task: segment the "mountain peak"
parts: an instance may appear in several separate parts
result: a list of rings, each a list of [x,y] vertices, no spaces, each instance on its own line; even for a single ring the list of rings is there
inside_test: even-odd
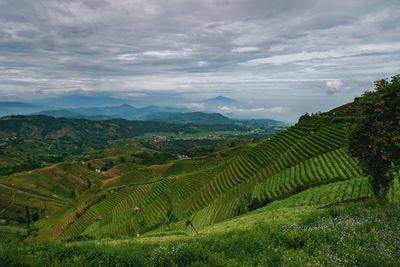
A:
[[[206,99],[202,102],[209,104],[230,104],[230,105],[239,103],[240,102],[234,99],[219,95],[219,96],[212,98]]]

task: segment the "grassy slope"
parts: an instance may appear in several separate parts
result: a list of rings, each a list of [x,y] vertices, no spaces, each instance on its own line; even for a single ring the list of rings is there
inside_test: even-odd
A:
[[[361,176],[357,163],[347,155],[344,147],[346,123],[339,122],[327,124],[307,121],[288,130],[272,140],[233,149],[202,160],[177,161],[145,168],[125,163],[118,165],[106,173],[118,174],[96,189],[88,191],[80,196],[77,201],[50,217],[35,223],[41,229],[35,239],[45,238],[66,240],[89,237],[102,238],[102,240],[78,242],[65,245],[49,243],[38,246],[0,246],[0,262],[9,266],[27,264],[34,266],[53,265],[67,266],[90,265],[103,265],[166,266],[232,266],[266,265],[271,266],[328,265],[397,266],[400,255],[400,219],[399,215],[400,186],[397,180],[389,192],[390,205],[382,206],[371,199],[371,192],[366,178]],[[253,198],[268,204],[264,207],[236,217],[234,211],[235,205],[247,191]],[[191,211],[191,219],[200,234],[195,234],[191,228],[184,225],[183,214],[185,210]],[[164,223],[168,211],[174,211],[179,220],[168,225]],[[0,228],[5,239],[18,230]],[[136,206],[142,207],[142,213],[136,216],[131,209]],[[142,237],[131,237],[140,231]],[[17,258],[14,251],[19,250]]]
[[[356,184],[352,186],[343,185],[340,190],[345,191],[343,195],[332,195],[331,199],[346,199],[359,196],[366,191],[359,183],[366,184],[362,178],[357,163],[347,155],[345,150],[346,128],[348,121],[335,117],[324,117],[300,123],[270,140],[251,145],[238,147],[225,152],[215,154],[211,157],[199,160],[177,161],[168,164],[163,167],[157,166],[130,170],[130,164],[122,164],[115,166],[112,170],[116,176],[102,185],[102,189],[94,195],[96,200],[89,203],[76,217],[77,206],[69,213],[64,213],[64,217],[56,224],[48,224],[40,222],[40,226],[45,226],[38,239],[48,239],[48,233],[57,229],[61,230],[57,234],[49,237],[64,240],[71,240],[85,238],[99,238],[133,236],[144,233],[167,228],[178,232],[185,228],[184,219],[187,213],[196,227],[200,228],[217,223],[236,216],[235,207],[245,193],[249,192],[258,203],[266,203],[284,198],[318,185],[350,180]],[[179,220],[166,226],[170,214]],[[133,212],[133,207],[140,207],[142,211],[139,215]],[[356,186],[363,189],[351,191]],[[154,174],[154,169],[159,170]],[[121,175],[121,171],[126,173]]]
[[[235,266],[307,266],[397,266],[400,250],[399,183],[395,185],[396,191],[394,203],[383,206],[371,200],[360,202],[344,202],[329,206],[325,206],[340,199],[325,198],[326,192],[341,191],[340,187],[347,184],[357,188],[357,183],[350,180],[315,187],[281,200],[275,201],[263,208],[242,216],[201,229],[199,235],[190,234],[178,235],[172,231],[168,233],[150,235],[132,239],[109,240],[78,242],[66,245],[58,243],[47,243],[23,246],[10,244],[4,246],[0,244],[0,263],[6,266],[80,266],[84,264],[90,266],[106,265],[111,266]],[[299,205],[299,201],[310,203],[306,206]],[[319,201],[310,201],[310,196]]]
[[[144,166],[137,164],[131,162],[135,160],[130,154],[142,151],[144,149],[138,142],[130,141],[124,141],[115,144],[113,147],[100,151],[94,151],[84,156],[87,158],[98,158],[94,160],[81,160],[69,161],[30,171],[0,177],[0,219],[5,219],[23,222],[26,216],[26,206],[34,213],[38,212],[40,218],[51,216],[62,207],[70,205],[74,206],[73,192],[78,197],[91,191],[99,191],[101,187],[116,186],[119,184],[126,184],[132,181],[130,174],[135,173],[143,173]],[[98,173],[94,169],[99,169],[108,162],[112,161],[118,163],[122,158],[126,162],[105,172]],[[87,180],[91,181],[91,190],[87,191]],[[141,176],[146,176],[150,176],[150,173],[146,172]],[[90,162],[92,169],[87,168]]]

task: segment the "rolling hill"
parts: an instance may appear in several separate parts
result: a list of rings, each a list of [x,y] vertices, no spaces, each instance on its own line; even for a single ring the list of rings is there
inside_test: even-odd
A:
[[[87,168],[87,162],[72,162],[63,172],[70,173],[72,169],[93,181],[93,188],[84,190],[86,178],[77,179],[78,183],[68,187],[69,191],[75,185],[77,198],[73,200],[67,197],[68,190],[57,189],[60,200],[58,208],[49,209],[48,214],[35,223],[40,231],[34,239],[58,239],[66,241],[84,239],[118,238],[167,231],[187,231],[184,222],[188,216],[196,228],[200,230],[263,206],[276,206],[279,200],[284,200],[285,206],[305,206],[322,205],[366,197],[370,196],[370,190],[357,162],[348,155],[345,148],[347,125],[357,118],[343,117],[336,115],[337,111],[300,120],[296,125],[268,140],[237,147],[215,153],[209,157],[198,159],[171,161],[158,165],[147,166],[135,163],[115,161],[109,169],[99,173]],[[8,177],[7,185],[19,179],[20,175]],[[92,166],[102,166],[97,164],[96,160],[91,160]],[[98,158],[99,162],[107,162],[106,158]],[[51,191],[47,190],[43,195],[49,195]],[[40,169],[34,172],[44,172]],[[134,208],[140,210],[138,214]]]
[[[185,125],[153,121],[130,121],[122,119],[102,120],[98,121],[83,119],[78,119],[56,118],[40,115],[33,116],[9,116],[0,118],[0,174],[8,174],[20,171],[33,169],[50,163],[60,162],[79,154],[87,150],[100,149],[104,148],[119,140],[131,138],[147,134],[168,133],[176,135],[192,134],[208,132],[209,130],[224,131],[247,131],[247,128],[236,125],[210,125],[212,126],[191,124]]]
[[[178,124],[196,123],[197,124],[204,125],[221,124],[219,125],[228,124],[234,124],[238,122],[228,118],[220,114],[216,113],[191,112],[188,113],[154,113],[147,116],[146,117],[147,120],[157,121],[161,121]]]
[[[270,138],[218,150],[205,157],[176,160],[167,159],[156,164],[144,164],[144,158],[159,158],[160,154],[156,147],[149,149],[140,142],[120,141],[101,151],[97,151],[90,157],[72,160],[26,172],[0,177],[0,223],[0,240],[6,241],[22,237],[28,244],[51,239],[71,243],[77,251],[91,242],[101,240],[101,247],[116,246],[120,248],[125,244],[134,245],[140,250],[156,243],[156,247],[172,244],[202,244],[211,237],[218,244],[213,248],[225,251],[220,242],[224,240],[233,246],[236,239],[239,243],[261,237],[266,230],[270,239],[263,240],[263,244],[277,240],[288,246],[303,246],[301,242],[316,242],[315,237],[306,235],[290,229],[299,225],[309,232],[322,226],[332,232],[337,230],[336,226],[322,221],[309,229],[309,221],[322,220],[324,211],[331,212],[330,219],[338,214],[338,210],[329,208],[344,206],[370,199],[372,194],[370,186],[357,161],[348,155],[346,145],[347,132],[350,125],[359,119],[355,116],[353,104],[348,104],[328,112],[302,116],[297,124]],[[392,203],[398,203],[400,195],[400,184],[396,181],[390,188],[389,199]],[[344,218],[346,225],[354,221],[364,229],[368,228],[368,221],[360,221],[352,212]],[[376,221],[381,215],[374,213],[368,213],[369,220]],[[22,131],[33,131],[24,126],[26,122],[16,127]],[[112,122],[114,127],[118,127],[118,121],[104,121],[107,125]],[[56,125],[68,119],[53,119]],[[351,224],[348,232],[357,231]],[[84,129],[90,126],[90,122],[85,121]],[[31,222],[28,228],[20,228],[27,223]],[[152,248],[151,253],[155,255],[157,248]],[[96,254],[101,249],[96,244]],[[306,241],[298,241],[307,237]]]

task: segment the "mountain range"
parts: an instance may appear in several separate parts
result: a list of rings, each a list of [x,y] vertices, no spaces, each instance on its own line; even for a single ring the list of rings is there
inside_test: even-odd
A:
[[[91,96],[80,94],[72,94],[59,97],[35,100],[31,103],[19,102],[0,102],[0,116],[11,115],[45,115],[57,118],[80,118],[93,120],[122,119],[131,120],[158,121],[181,124],[187,123],[208,124],[244,124],[251,127],[259,127],[283,125],[282,122],[269,119],[259,119],[254,121],[248,120],[240,120],[229,118],[214,111],[221,106],[229,106],[240,105],[240,102],[234,99],[222,96],[207,99],[197,102],[202,105],[206,105],[209,112],[201,112],[195,109],[185,108],[183,104],[172,106],[158,106],[154,105],[146,106],[141,106],[144,102],[139,103],[137,99],[138,106],[133,106],[126,102],[132,102],[132,99],[121,99],[103,95],[95,95]]]

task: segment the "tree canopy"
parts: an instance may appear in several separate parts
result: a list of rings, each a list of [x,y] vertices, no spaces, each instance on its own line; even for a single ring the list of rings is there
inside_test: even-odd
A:
[[[375,82],[375,87],[373,91],[366,92],[359,98],[355,100],[358,110],[361,119],[350,133],[349,140],[349,146],[350,154],[359,159],[362,165],[369,176],[372,188],[375,195],[381,198],[385,198],[392,182],[398,169],[400,160],[400,74],[387,79],[383,79]]]

